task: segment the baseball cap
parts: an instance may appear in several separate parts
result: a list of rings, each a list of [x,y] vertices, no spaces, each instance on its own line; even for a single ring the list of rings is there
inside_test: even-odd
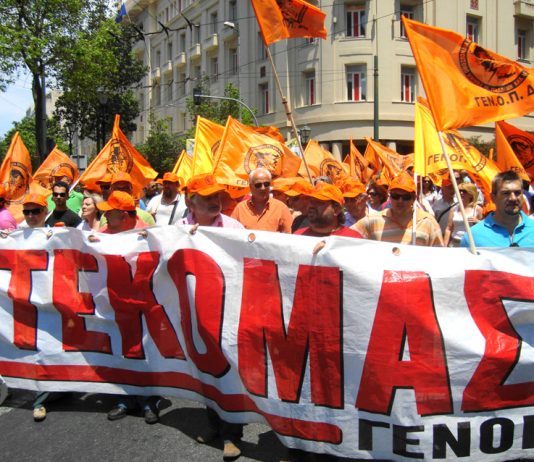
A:
[[[300,195],[309,195],[315,191],[315,189],[312,184],[308,181],[303,179],[298,179],[285,193],[286,195],[294,197]]]
[[[53,177],[57,178],[59,177],[63,177],[65,176],[72,180],[73,178],[73,174],[71,170],[69,168],[65,167],[60,167],[57,171],[53,173]]]
[[[107,183],[111,183],[112,179],[112,174],[110,173],[106,173],[102,178],[96,181],[96,184]]]
[[[408,173],[406,171],[402,171],[392,180],[389,186],[390,191],[394,189],[400,189],[412,193],[416,191],[415,183],[412,176]]]
[[[188,194],[198,194],[202,196],[208,196],[217,192],[224,191],[225,187],[217,183],[214,178],[213,175],[208,173],[194,176],[188,181],[186,189]]]
[[[112,175],[111,182],[111,184],[114,184],[118,182],[127,182],[133,185],[131,177],[127,172],[119,171]]]
[[[110,195],[107,201],[104,201],[97,204],[97,208],[102,211],[106,212],[112,210],[133,211],[136,209],[134,200],[132,196],[126,192],[122,191],[113,191]]]
[[[171,172],[166,172],[163,176],[162,181],[165,182],[165,181],[175,183],[179,183],[179,179],[177,175]]]
[[[306,194],[310,197],[323,201],[327,201],[331,200],[336,202],[341,205],[344,205],[344,200],[343,195],[340,189],[336,186],[327,183],[321,182],[315,187],[313,192]]]
[[[344,198],[353,198],[358,196],[366,192],[365,186],[359,181],[353,180],[347,180],[341,185],[340,189]]]
[[[33,193],[26,195],[23,202],[23,205],[31,204],[35,204],[39,205],[43,207],[47,207],[47,200],[45,196],[41,194]]]

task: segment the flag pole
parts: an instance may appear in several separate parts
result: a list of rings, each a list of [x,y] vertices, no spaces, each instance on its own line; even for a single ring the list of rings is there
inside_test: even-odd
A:
[[[275,66],[269,46],[265,45],[266,52],[272,68],[275,79],[276,84],[288,119],[291,125],[293,132],[298,144],[299,149],[302,154],[302,158],[310,183],[314,184],[310,173],[301,142],[293,116],[290,108],[289,103],[283,92],[279,77]]]
[[[442,150],[447,166],[449,172],[450,178],[458,203],[463,220],[466,231],[469,241],[469,247],[471,252],[476,256],[477,253],[472,233],[461,197],[450,159],[445,146],[442,135],[442,131],[437,131],[437,132]]]

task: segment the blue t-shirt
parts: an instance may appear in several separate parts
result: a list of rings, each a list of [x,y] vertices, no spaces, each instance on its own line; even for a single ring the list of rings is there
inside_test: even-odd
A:
[[[516,227],[512,236],[509,234],[508,229],[497,223],[494,219],[494,212],[490,213],[486,218],[475,225],[471,229],[476,247],[508,247],[513,244],[520,247],[534,247],[534,220],[521,211],[520,213],[522,220]],[[469,240],[466,232],[461,240],[460,247],[469,247]]]

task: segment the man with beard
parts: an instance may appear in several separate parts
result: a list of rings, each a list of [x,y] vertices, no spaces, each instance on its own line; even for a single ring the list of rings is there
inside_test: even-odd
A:
[[[495,211],[487,215],[485,219],[474,225],[471,229],[475,245],[482,247],[530,247],[534,246],[534,221],[522,211],[523,199],[523,191],[521,178],[514,170],[498,173],[493,179],[491,197],[496,207]],[[460,246],[469,247],[469,242],[467,234],[462,237]]]
[[[190,179],[187,184],[187,204],[189,212],[186,218],[181,219],[178,223],[184,225],[193,225],[189,233],[194,234],[199,226],[204,226],[245,229],[238,221],[221,213],[222,206],[221,195],[226,188],[216,182],[211,174],[200,174]],[[208,424],[203,433],[197,436],[197,442],[204,444],[209,443],[220,437],[224,444],[223,455],[223,460],[232,460],[240,456],[241,452],[237,445],[243,434],[243,425],[227,422],[220,418],[216,412],[208,406],[207,411]]]
[[[185,196],[179,193],[179,178],[173,172],[166,172],[163,177],[163,189],[162,194],[154,196],[148,203],[146,211],[150,213],[154,218],[157,225],[170,225],[176,223],[179,219],[183,217],[186,210]]]
[[[332,235],[361,238],[361,233],[344,226],[345,218],[343,207],[344,201],[342,192],[336,186],[326,183],[319,183],[312,192],[306,194],[311,198],[308,205],[307,216],[310,224],[309,227],[298,229],[294,234],[321,237]]]

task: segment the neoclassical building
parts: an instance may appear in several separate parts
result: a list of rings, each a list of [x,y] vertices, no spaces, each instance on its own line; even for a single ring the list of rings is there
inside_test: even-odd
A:
[[[310,1],[326,13],[327,39],[294,39],[277,42],[270,47],[284,94],[290,103],[297,126],[311,127],[311,136],[338,157],[346,154],[351,137],[363,149],[363,138],[378,135],[379,140],[402,153],[413,152],[414,102],[424,91],[418,77],[413,56],[400,19],[404,15],[425,23],[449,29],[468,36],[485,47],[530,67],[533,53],[534,0],[315,0]],[[185,98],[190,97],[203,76],[209,77],[209,94],[222,97],[227,82],[237,86],[246,105],[256,109],[259,124],[276,126],[290,138],[290,130],[250,1],[246,0],[127,0],[126,5],[127,17],[145,36],[135,46],[135,53],[149,68],[139,94],[142,109],[133,138],[134,143],[142,142],[148,133],[148,115],[151,110],[159,117],[171,117],[173,132],[182,132],[193,124],[186,113]],[[493,124],[461,130],[467,136],[479,135],[486,139],[493,138]],[[524,130],[534,130],[534,119],[528,116],[510,122]]]

